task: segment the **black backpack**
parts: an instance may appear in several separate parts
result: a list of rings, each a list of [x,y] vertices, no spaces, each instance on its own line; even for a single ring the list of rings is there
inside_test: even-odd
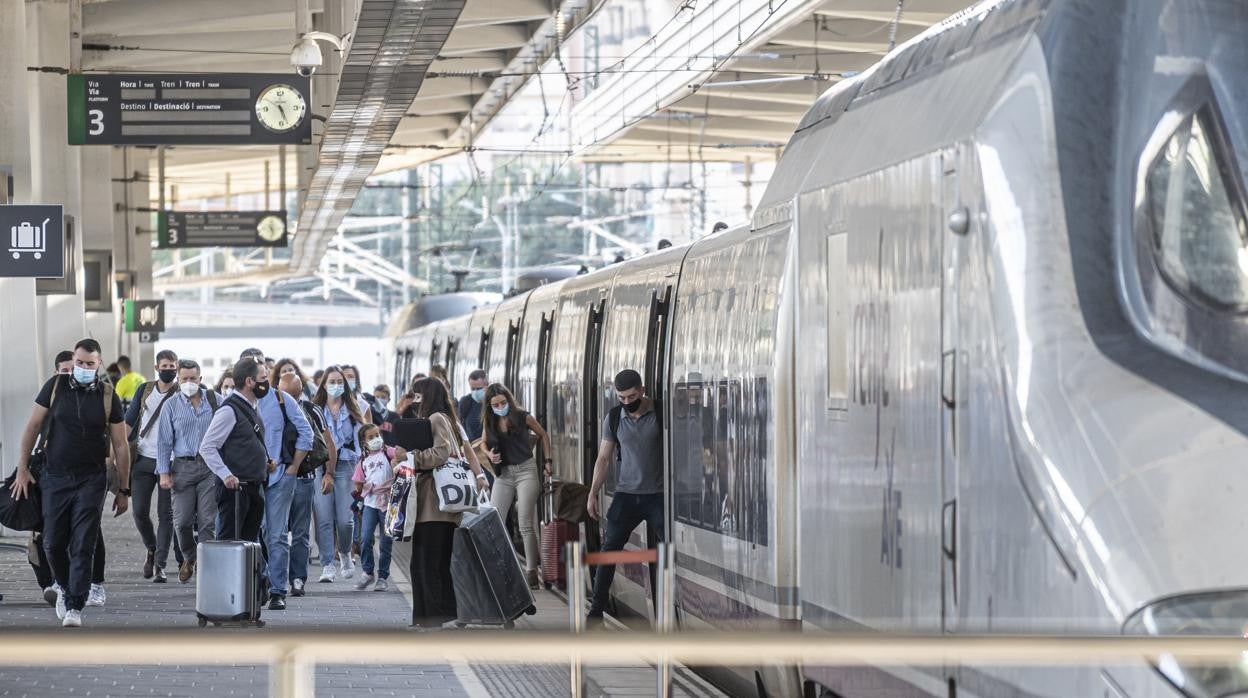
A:
[[[308,452],[298,471],[298,476],[304,476],[327,464],[329,459],[329,450],[324,437],[325,426],[314,406],[306,402],[300,403],[313,431],[313,438],[312,447]]]

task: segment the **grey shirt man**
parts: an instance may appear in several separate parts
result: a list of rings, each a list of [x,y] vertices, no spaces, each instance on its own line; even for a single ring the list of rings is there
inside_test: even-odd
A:
[[[616,492],[632,494],[655,494],[663,492],[663,442],[659,416],[655,409],[649,409],[642,416],[634,418],[622,409],[619,421],[619,433],[612,432],[610,411],[604,418],[601,432],[603,440],[615,443],[620,455],[618,466]]]

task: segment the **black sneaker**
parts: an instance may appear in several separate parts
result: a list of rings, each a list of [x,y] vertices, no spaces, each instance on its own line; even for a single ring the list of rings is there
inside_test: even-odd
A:
[[[284,596],[276,594],[272,594],[268,606],[268,610],[286,610],[286,604]]]
[[[604,630],[606,626],[603,612],[591,610],[587,614],[585,624],[586,631]]]
[[[148,550],[145,562],[142,568],[143,578],[148,579],[152,578],[153,574],[155,551],[153,550]]]
[[[153,576],[152,581],[154,583],[160,583],[162,584],[167,582],[167,577],[165,572],[163,568],[159,567],[155,567]]]

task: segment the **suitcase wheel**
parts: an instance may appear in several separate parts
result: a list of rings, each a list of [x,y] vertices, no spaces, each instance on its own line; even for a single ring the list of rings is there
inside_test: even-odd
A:
[[[257,619],[254,623],[256,628],[264,628],[266,623],[262,620]]]
[[[537,613],[537,609],[534,605],[530,605],[525,611],[525,615],[534,615]]]
[[[505,629],[510,630],[515,628],[515,623],[512,619],[504,622],[503,627]]]
[[[222,624],[218,621],[213,621],[212,623],[214,627],[220,627],[221,625]]]
[[[208,623],[207,619],[200,617],[198,620],[198,627],[200,628],[204,628],[206,627]]]
[[[454,626],[461,629],[467,627],[468,624],[465,622],[461,622],[457,621]]]

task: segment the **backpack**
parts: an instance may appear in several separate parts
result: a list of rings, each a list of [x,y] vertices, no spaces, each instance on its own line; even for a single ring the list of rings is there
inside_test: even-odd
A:
[[[317,413],[314,406],[306,402],[300,402],[301,406],[313,430],[313,438],[312,447],[308,452],[298,471],[297,476],[304,476],[327,464],[329,459],[329,450],[324,437],[325,425],[323,421]]]
[[[281,450],[279,457],[283,466],[293,460],[297,445],[299,434],[297,428],[289,417],[285,404],[286,395],[278,390],[276,397],[283,419]]]
[[[621,422],[624,406],[616,404],[609,412],[609,423],[611,432],[616,441],[615,455],[618,466],[622,460],[622,449],[619,440],[619,426]],[[656,400],[653,405],[653,409],[656,419],[659,420],[660,430],[662,427],[662,417],[659,404]]]

